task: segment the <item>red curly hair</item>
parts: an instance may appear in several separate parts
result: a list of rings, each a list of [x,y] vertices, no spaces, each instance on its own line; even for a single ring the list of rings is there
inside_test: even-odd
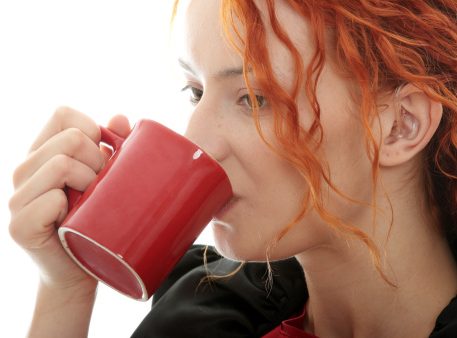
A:
[[[355,95],[364,129],[367,152],[372,162],[372,183],[375,195],[379,171],[379,145],[370,126],[378,114],[377,98],[380,93],[393,92],[403,84],[410,83],[421,89],[432,99],[442,104],[444,109],[442,120],[436,133],[424,153],[424,182],[430,208],[446,234],[456,257],[457,245],[457,86],[457,2],[453,0],[325,0],[287,0],[288,4],[308,22],[315,46],[315,50],[310,63],[304,66],[300,53],[277,19],[274,0],[265,0],[271,26],[275,35],[287,48],[292,57],[295,74],[293,91],[286,91],[275,77],[269,58],[265,25],[254,0],[222,0],[221,13],[222,23],[226,34],[243,59],[244,75],[254,107],[254,118],[259,134],[270,147],[296,167],[308,184],[309,190],[304,197],[301,211],[295,218],[278,236],[278,240],[312,208],[319,213],[320,217],[339,231],[355,236],[364,242],[372,254],[377,269],[388,282],[381,270],[379,250],[369,236],[358,228],[344,222],[324,209],[322,197],[322,185],[325,181],[336,192],[344,196],[332,183],[323,165],[313,150],[322,142],[322,127],[320,123],[320,107],[316,93],[317,84],[328,54],[332,54],[340,70],[354,81],[357,87]],[[257,101],[249,82],[248,71],[252,71],[256,79],[257,86],[268,101],[274,113],[274,130],[279,148],[273,148],[263,136],[255,105]],[[300,125],[296,99],[300,90],[304,90],[311,105],[314,120],[310,129],[304,130]],[[333,51],[326,50],[329,29],[331,33]],[[372,204],[374,219],[377,205]]]

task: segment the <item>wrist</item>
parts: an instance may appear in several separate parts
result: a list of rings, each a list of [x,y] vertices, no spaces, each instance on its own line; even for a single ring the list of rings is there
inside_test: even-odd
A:
[[[39,292],[46,294],[51,294],[55,297],[63,299],[66,301],[89,301],[94,302],[96,294],[98,282],[92,278],[88,278],[80,280],[73,280],[59,281],[51,280],[41,275],[39,285]]]

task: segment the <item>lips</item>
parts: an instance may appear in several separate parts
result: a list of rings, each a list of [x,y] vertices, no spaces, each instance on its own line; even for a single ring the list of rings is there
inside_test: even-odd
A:
[[[215,214],[215,218],[220,219],[230,211],[239,199],[239,197],[237,196],[233,196],[227,203],[223,205],[219,211]]]

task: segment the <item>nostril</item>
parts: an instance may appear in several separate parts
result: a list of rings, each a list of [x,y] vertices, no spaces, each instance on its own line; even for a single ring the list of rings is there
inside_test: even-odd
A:
[[[224,138],[222,137],[215,137],[211,142],[206,148],[208,153],[215,158],[215,160],[219,162],[223,162],[230,154],[230,150],[231,150],[229,142]]]

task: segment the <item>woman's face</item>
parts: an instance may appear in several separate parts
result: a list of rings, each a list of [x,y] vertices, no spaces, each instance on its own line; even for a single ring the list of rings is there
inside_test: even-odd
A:
[[[217,214],[212,223],[216,246],[221,253],[230,258],[242,260],[265,260],[267,248],[277,237],[280,232],[299,212],[307,186],[297,170],[270,150],[260,138],[251,115],[246,85],[242,75],[242,59],[228,43],[224,36],[220,22],[220,1],[194,0],[181,5],[175,26],[181,34],[177,42],[179,49],[179,62],[185,75],[187,90],[193,110],[186,135],[220,162],[230,178],[235,196],[231,203]],[[325,160],[334,184],[347,194],[360,200],[370,200],[371,191],[366,182],[370,182],[370,164],[365,153],[360,125],[352,108],[347,81],[338,76],[331,66],[326,65],[318,86],[318,98],[322,109],[321,120],[324,131],[324,141],[319,153]],[[283,237],[270,253],[270,260],[284,258],[327,244],[335,238],[329,228],[312,210]],[[301,52],[306,66],[314,50],[305,22],[282,1],[276,1],[277,16]],[[268,46],[275,74],[285,88],[290,88],[294,75],[290,55],[273,34],[267,21]],[[365,209],[346,203],[324,185],[323,198],[328,209],[347,221],[356,222],[366,217]],[[269,104],[259,98],[261,125],[268,140],[274,144],[274,135],[271,130],[273,119]],[[313,114],[305,94],[298,98],[301,123],[304,128],[309,128]],[[252,84],[257,95],[262,95],[252,77]]]

